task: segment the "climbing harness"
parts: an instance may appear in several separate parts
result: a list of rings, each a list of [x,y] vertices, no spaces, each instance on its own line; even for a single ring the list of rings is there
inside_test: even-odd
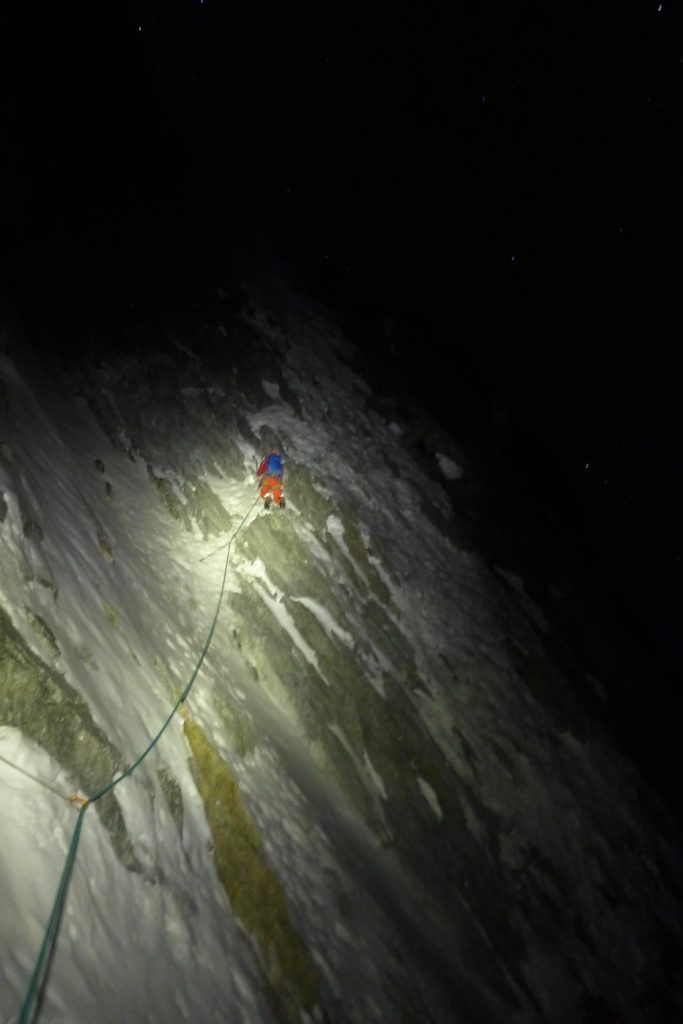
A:
[[[68,799],[79,808],[78,815],[42,944],[27,988],[18,1019],[18,1024],[30,1024],[33,1005],[45,980],[65,902],[69,883],[74,864],[84,817],[89,806],[100,799],[131,774],[156,745],[175,715],[179,707],[188,697],[211,643],[217,623],[225,588],[232,542],[243,527],[258,501],[257,497],[228,542],[223,577],[216,610],[203,648],[189,680],[162,727],[141,755],[115,779],[102,787],[89,797],[72,794]]]

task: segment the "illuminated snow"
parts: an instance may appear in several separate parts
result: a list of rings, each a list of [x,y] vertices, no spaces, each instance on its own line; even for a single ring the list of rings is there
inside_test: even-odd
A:
[[[322,975],[322,1010],[330,1024],[431,1020],[436,1024],[523,1024],[557,1019],[580,1024],[590,993],[609,1002],[613,1019],[639,1024],[639,1000],[648,987],[666,987],[665,969],[640,942],[644,932],[681,938],[680,905],[666,878],[676,876],[679,855],[673,826],[653,836],[642,824],[658,803],[629,766],[585,721],[557,720],[543,637],[550,627],[518,574],[498,567],[454,540],[457,514],[442,484],[462,477],[461,466],[438,451],[432,476],[410,454],[411,423],[386,421],[373,404],[373,390],[346,365],[350,347],[324,313],[296,302],[277,315],[288,320],[288,346],[256,288],[249,327],[272,355],[272,372],[233,379],[238,365],[209,370],[185,338],[173,339],[162,365],[172,376],[174,401],[157,392],[153,354],[124,355],[60,380],[39,369],[23,340],[0,360],[0,608],[20,638],[9,648],[54,697],[53,730],[78,700],[93,720],[74,732],[76,748],[100,732],[126,765],[146,747],[194,669],[216,609],[229,539],[236,532],[218,628],[186,706],[235,776],[300,935]],[[128,1021],[276,1023],[257,956],[218,879],[207,825],[179,716],[147,760],[115,790],[115,806],[131,849],[126,865],[113,827],[89,808],[45,997],[44,1021]],[[67,797],[79,787],[53,753],[28,736],[27,729],[0,722],[0,778],[4,802],[0,881],[6,904],[0,919],[0,1017],[14,1023],[40,943],[76,816]],[[285,449],[288,510],[268,513],[255,503],[257,463],[275,442]],[[572,686],[557,669],[552,686]],[[215,325],[226,352],[229,330]]]

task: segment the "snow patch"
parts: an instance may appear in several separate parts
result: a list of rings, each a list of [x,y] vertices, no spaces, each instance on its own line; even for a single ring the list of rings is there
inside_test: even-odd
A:
[[[335,540],[350,559],[350,554],[344,540],[344,528],[342,523],[338,516],[334,515],[328,515],[326,522],[326,530]]]
[[[443,453],[437,452],[435,455],[435,459],[444,477],[449,480],[459,480],[463,475],[463,469],[454,461]]]
[[[281,400],[280,388],[279,383],[262,380],[261,384],[264,391],[272,400],[277,401]]]
[[[304,606],[311,612],[321,625],[328,636],[335,636],[342,640],[346,645],[352,648],[354,644],[353,636],[347,631],[341,628],[327,610],[318,602],[310,598],[304,597],[292,597],[291,600]]]
[[[587,672],[587,678],[598,698],[604,702],[608,700],[607,690],[602,682],[598,678]]]
[[[444,816],[437,795],[428,782],[418,775],[417,780],[418,785],[424,797],[435,815],[440,822]]]
[[[313,666],[325,683],[329,685],[320,669],[317,655],[313,648],[306,642],[296,626],[295,622],[283,603],[284,593],[272,583],[267,574],[263,561],[259,558],[250,563],[242,563],[239,568],[244,574],[250,576],[254,581],[254,590],[273,614],[281,627],[299,649],[307,662]],[[262,580],[264,585],[257,581]]]
[[[383,781],[381,777],[374,767],[367,753],[367,750],[364,750],[364,765],[367,772],[371,778],[375,787],[380,794],[383,800],[387,800],[387,793]]]
[[[261,585],[255,584],[255,590],[277,619],[280,625],[301,652],[307,662],[313,666],[323,679],[317,655],[313,648],[306,642],[297,628],[292,617],[279,599],[272,599]]]

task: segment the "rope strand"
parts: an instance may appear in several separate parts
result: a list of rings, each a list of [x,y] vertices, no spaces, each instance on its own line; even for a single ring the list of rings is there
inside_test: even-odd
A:
[[[216,609],[206,641],[190,678],[160,730],[141,755],[118,777],[102,787],[88,798],[77,797],[74,803],[82,802],[67,854],[64,866],[43,940],[21,1008],[18,1024],[31,1024],[34,1002],[46,981],[49,964],[52,956],[80,838],[84,815],[90,805],[100,799],[131,774],[158,742],[175,715],[180,705],[187,699],[210,646],[217,623],[225,589],[231,548],[233,541],[244,525],[259,500],[258,495],[228,542],[222,583]]]

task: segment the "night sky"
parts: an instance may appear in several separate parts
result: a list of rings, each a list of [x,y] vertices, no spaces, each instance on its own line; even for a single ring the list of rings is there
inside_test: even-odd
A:
[[[486,398],[505,415],[515,459],[532,467],[542,496],[546,477],[581,516],[608,582],[636,612],[665,659],[683,671],[682,430],[678,349],[681,342],[681,159],[677,149],[682,121],[683,43],[680,15],[667,0],[598,11],[595,4],[504,3],[457,5],[428,2],[243,4],[206,0],[57,4],[7,0],[0,11],[0,161],[5,182],[0,193],[1,274],[36,343],[70,351],[97,337],[99,345],[122,345],[123,325],[136,318],[159,319],[184,294],[200,302],[225,281],[226,239],[266,239],[286,257],[312,292],[326,298],[376,359],[398,363],[455,436],[459,427],[455,382]]]

